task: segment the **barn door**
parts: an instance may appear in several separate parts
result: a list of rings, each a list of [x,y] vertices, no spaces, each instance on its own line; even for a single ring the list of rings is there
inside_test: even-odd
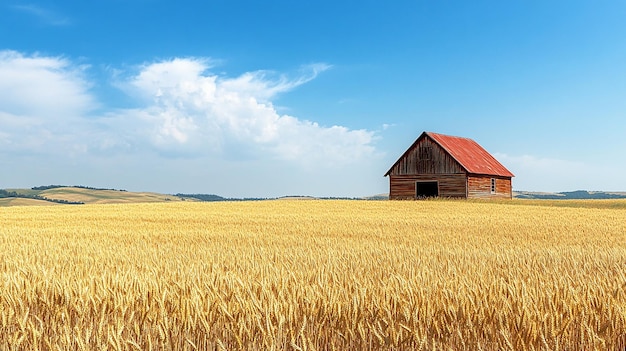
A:
[[[417,181],[416,184],[416,198],[439,197],[438,181]]]

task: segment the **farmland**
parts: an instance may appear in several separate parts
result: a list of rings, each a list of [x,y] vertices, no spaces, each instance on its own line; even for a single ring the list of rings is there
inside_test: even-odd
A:
[[[28,205],[52,205],[64,202],[78,204],[100,204],[123,203],[143,203],[152,202],[181,201],[182,199],[176,196],[155,193],[143,192],[129,192],[121,190],[107,189],[100,189],[85,187],[45,186],[28,189],[0,189],[0,192],[8,193],[9,197],[2,198],[0,195],[0,207],[5,206]],[[21,198],[12,197],[12,196],[21,196]],[[195,199],[185,199],[188,201]]]
[[[179,202],[36,207],[0,207],[0,349],[239,350],[615,350],[626,347],[626,200],[578,201],[563,207],[556,202],[517,200],[501,202],[445,201],[283,201],[199,203]]]

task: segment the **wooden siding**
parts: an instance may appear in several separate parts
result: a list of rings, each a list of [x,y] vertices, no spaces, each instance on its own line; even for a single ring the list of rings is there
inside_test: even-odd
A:
[[[390,174],[390,191],[389,198],[393,200],[412,199],[416,199],[416,181],[438,181],[439,195],[441,197],[460,197],[465,198],[467,193],[466,190],[466,174],[460,174],[413,175],[396,175]]]
[[[504,198],[508,199],[512,198],[512,185],[511,178],[490,176],[488,175],[473,175],[468,175],[467,183],[468,189],[468,198]],[[496,179],[496,192],[492,194],[491,191],[491,180],[492,178]]]
[[[457,161],[439,145],[428,136],[423,138],[413,145],[393,167],[389,173],[390,176],[395,175],[435,174],[465,174],[465,171]],[[430,148],[432,151],[429,158],[424,155],[420,155],[420,147]]]

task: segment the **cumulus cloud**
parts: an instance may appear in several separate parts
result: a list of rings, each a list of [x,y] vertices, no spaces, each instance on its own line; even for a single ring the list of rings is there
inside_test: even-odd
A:
[[[193,157],[207,155],[226,158],[234,154],[243,154],[259,159],[279,159],[301,164],[329,165],[358,161],[375,154],[375,133],[367,130],[354,130],[338,125],[324,126],[292,116],[278,113],[272,102],[274,98],[312,80],[330,66],[323,64],[307,65],[293,77],[269,71],[248,72],[233,78],[210,73],[211,61],[207,59],[179,58],[142,65],[117,85],[136,100],[134,109],[113,109],[107,107],[107,102],[98,102],[90,89],[92,83],[87,80],[85,72],[89,67],[74,64],[65,58],[36,55],[29,56],[13,51],[0,51],[0,143],[14,151],[21,149],[33,152],[75,154],[95,154],[102,155],[150,150],[172,157]]]
[[[221,152],[226,147],[245,149],[249,152],[264,152],[276,158],[297,161],[303,163],[320,162],[335,163],[358,159],[374,153],[374,133],[366,130],[353,130],[340,126],[322,126],[312,121],[302,120],[290,115],[279,114],[271,101],[279,94],[287,92],[313,79],[321,72],[328,69],[328,65],[321,64],[306,66],[298,76],[293,78],[266,71],[249,72],[234,78],[223,77],[207,73],[210,67],[206,60],[189,58],[165,61],[142,66],[139,72],[126,81],[126,89],[143,98],[146,104],[140,111],[121,111],[118,120],[124,119],[125,123],[134,118],[140,121],[142,131],[147,131],[149,140],[155,148],[168,152],[192,153]]]
[[[88,92],[89,84],[84,77],[84,72],[89,66],[74,65],[66,59],[59,57],[48,57],[37,55],[27,56],[14,51],[0,51],[0,103],[4,112],[25,116],[31,116],[41,118],[53,118],[59,116],[69,116],[83,115],[96,104],[93,98]]]
[[[63,58],[34,55],[29,56],[13,51],[0,51],[0,127],[2,134],[0,141],[5,152],[49,153],[53,149],[62,152],[67,152],[68,148],[74,150],[84,133],[85,121],[84,117],[98,105],[89,91],[90,84],[83,75],[88,66],[75,65]]]

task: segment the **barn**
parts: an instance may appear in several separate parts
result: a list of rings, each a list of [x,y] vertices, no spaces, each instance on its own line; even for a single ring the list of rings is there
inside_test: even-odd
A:
[[[415,199],[431,197],[477,198],[512,198],[512,180],[513,174],[508,170],[480,145],[472,139],[427,132],[423,132],[393,165],[385,175],[389,177],[390,184],[389,199]]]

